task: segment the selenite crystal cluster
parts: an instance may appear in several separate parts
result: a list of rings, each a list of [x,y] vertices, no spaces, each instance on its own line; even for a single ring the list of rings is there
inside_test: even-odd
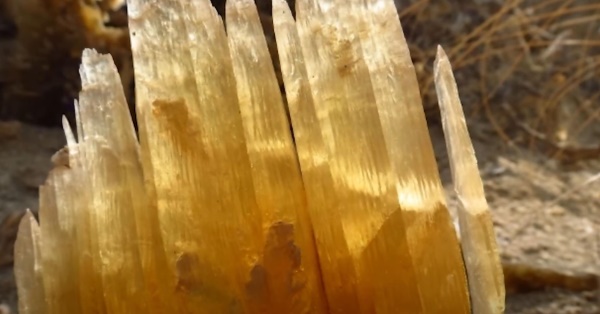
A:
[[[85,50],[81,67],[82,90],[76,108],[76,136],[65,119],[64,125],[68,146],[55,156],[56,165],[40,190],[39,224],[29,212],[22,220],[15,250],[15,269],[18,285],[20,313],[471,313],[502,313],[504,308],[504,285],[491,219],[449,61],[440,47],[435,67],[435,77],[455,186],[461,205],[459,209],[460,241],[448,211],[421,102],[416,76],[393,0],[297,0],[295,20],[285,0],[273,0],[273,20],[286,94],[282,98],[254,1],[228,0],[225,25],[208,0],[129,0],[128,8],[135,73],[139,141],[131,119],[118,73],[110,56]]]

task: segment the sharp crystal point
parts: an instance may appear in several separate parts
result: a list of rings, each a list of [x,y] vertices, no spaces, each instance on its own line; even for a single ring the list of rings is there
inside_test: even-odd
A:
[[[92,88],[111,83],[115,81],[115,75],[118,76],[118,72],[114,64],[110,55],[104,54],[99,54],[95,49],[85,49],[82,55],[82,63],[79,70],[82,84],[82,90]]]
[[[15,267],[22,313],[293,313],[469,313],[499,313],[503,307],[502,280],[489,212],[448,60],[440,47],[435,65],[436,81],[456,190],[462,205],[459,214],[463,242],[459,244],[448,213],[427,128],[414,69],[393,0],[297,0],[296,22],[286,0],[273,0],[273,22],[286,96],[282,96],[257,7],[252,0],[227,1],[226,27],[209,0],[179,1],[131,0],[128,9],[136,82],[136,106],[139,136],[138,142],[118,73],[111,57],[85,49],[81,67],[82,90],[75,104],[76,139],[66,117],[63,126],[68,146],[68,162],[57,162],[40,191],[40,226],[28,211],[21,222],[15,250]]]
[[[356,274],[355,288],[349,294],[359,301],[359,307],[385,309],[404,308],[414,312],[434,312],[443,309],[463,313],[469,309],[468,293],[458,242],[449,218],[425,121],[415,74],[395,11],[372,9],[373,3],[353,2],[349,5],[338,1],[316,2],[300,1],[297,25],[307,77],[285,79],[292,121],[306,121],[314,113],[292,109],[299,81],[306,80],[310,86],[316,116],[310,126],[294,125],[299,156],[320,156],[320,169],[329,168],[329,172],[313,178],[310,157],[303,165],[306,186],[318,186],[326,182],[324,174],[334,179],[328,197],[337,199],[336,206],[325,211],[345,210],[328,219],[341,219],[342,242],[330,245],[340,250],[346,245],[353,260],[351,266]],[[306,151],[300,144],[300,134],[310,134],[320,128],[324,147],[322,152]],[[404,260],[402,271],[390,273],[386,262]],[[378,282],[389,282],[390,286],[368,287],[362,278],[374,278]],[[309,205],[312,200],[316,207],[327,206],[322,199],[309,195]],[[384,296],[391,291],[406,291],[393,301]],[[439,231],[435,234],[427,232],[432,220]],[[328,230],[337,222],[324,220]],[[319,228],[318,224],[313,227],[319,242]],[[335,304],[345,302],[340,297]],[[409,135],[403,128],[413,130]],[[454,278],[450,282],[441,278]]]
[[[17,283],[17,289],[19,296],[19,313],[28,314],[47,313],[44,287],[42,273],[43,269],[41,265],[42,261],[40,251],[41,242],[39,225],[29,209],[27,209],[20,222],[15,245],[14,259],[15,265],[14,270]]]
[[[284,10],[274,14],[274,21],[283,79],[285,83],[286,93],[293,126],[298,156],[302,171],[307,198],[307,203],[312,222],[315,238],[319,244],[317,248],[321,259],[321,274],[327,297],[330,313],[345,313],[356,311],[359,305],[356,283],[358,274],[354,264],[348,257],[350,256],[339,212],[336,206],[339,197],[334,193],[334,181],[328,165],[329,154],[326,149],[322,128],[319,124],[303,55],[300,45],[300,39],[290,11]]]
[[[62,124],[63,130],[65,134],[67,145],[70,149],[74,149],[77,143],[74,135],[68,120],[66,116],[62,116]]]
[[[256,311],[262,307],[267,311],[278,313],[297,311],[309,313],[325,313],[326,306],[318,275],[318,267],[304,197],[304,192],[301,175],[297,167],[297,159],[283,102],[256,7],[252,1],[240,1],[235,5],[228,8],[227,23],[229,34],[229,45],[232,56],[233,71],[236,77],[238,98],[245,135],[258,209],[262,216],[262,225],[268,227],[270,231],[265,235],[264,249],[257,265],[264,266],[267,274],[271,274],[267,284],[271,287],[282,291],[281,300],[277,302],[250,302]],[[285,235],[281,233],[286,229],[293,233],[286,236],[304,258],[298,265],[290,268],[282,268],[277,272],[304,277],[304,287],[292,293],[286,289],[284,281],[275,278],[275,265],[268,261],[276,258],[281,267],[285,264],[286,256],[281,256],[269,247],[271,241],[280,242]],[[279,204],[276,208],[272,208],[272,203]],[[297,300],[296,306],[291,300]]]
[[[478,168],[474,150],[469,135],[456,84],[449,60],[442,48],[438,47],[437,56],[434,67],[435,82],[441,111],[443,125],[453,178],[454,187],[460,203],[458,212],[461,235],[461,241],[470,287],[472,304],[474,313],[484,313],[495,314],[504,312],[504,302],[505,294],[502,271],[491,218]]]

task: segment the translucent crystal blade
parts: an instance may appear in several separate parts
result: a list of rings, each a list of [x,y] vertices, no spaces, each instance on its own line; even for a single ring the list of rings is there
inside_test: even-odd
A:
[[[334,191],[334,184],[329,165],[329,156],[318,120],[313,100],[304,58],[302,54],[299,37],[294,20],[287,4],[282,0],[273,2],[273,16],[282,73],[285,85],[286,95],[294,129],[294,136],[305,185],[308,206],[321,262],[322,278],[326,290],[330,311],[334,313],[347,313],[358,309],[357,275],[354,263],[350,257],[337,205],[337,195]]]
[[[78,250],[78,242],[85,236],[78,236],[76,230],[80,226],[76,209],[78,200],[81,194],[76,193],[80,191],[73,182],[71,174],[66,166],[58,166],[51,171],[44,185],[40,186],[40,208],[39,215],[42,243],[40,247],[42,258],[43,280],[48,313],[89,313],[83,310],[85,296],[82,291],[90,291],[94,289],[94,280],[85,281],[90,283],[86,290],[78,283],[82,278],[86,279],[86,275],[93,274],[90,269],[84,269],[90,272],[80,276],[80,266],[87,258],[77,259],[78,254],[87,252]],[[94,298],[102,300],[101,293]],[[92,312],[96,307],[90,307]]]
[[[438,46],[438,52],[434,67],[435,83],[439,101],[447,149],[449,154],[454,186],[459,200],[460,206],[458,211],[463,253],[468,275],[473,309],[474,313],[484,313],[488,314],[503,313],[505,293],[502,269],[500,262],[492,221],[485,195],[473,147],[469,135],[456,84],[449,60],[442,48]]]
[[[394,2],[390,0],[378,0],[356,1],[352,0],[346,7],[354,18],[344,18],[360,39],[360,44],[369,70],[387,150],[397,179],[397,190],[400,207],[402,211],[410,253],[415,266],[418,285],[425,312],[436,312],[440,311],[460,313],[469,311],[469,300],[463,263],[455,231],[445,204],[445,198],[441,184],[419,92],[418,82]]]
[[[39,225],[29,210],[27,210],[20,223],[15,243],[14,262],[14,270],[19,298],[19,313],[26,314],[43,314],[47,313],[45,294],[42,275],[44,271],[42,264],[42,258],[40,248],[41,242]]]
[[[500,313],[503,308],[502,276],[490,218],[449,63],[441,49],[434,68],[456,188],[461,202],[460,217],[463,255],[448,214],[421,103],[416,77],[393,0],[297,0],[297,23],[285,0],[273,0],[273,18],[292,131],[261,24],[254,0],[230,0],[226,7],[227,30],[209,0],[129,0],[128,8],[136,81],[136,103],[139,143],[116,67],[110,56],[84,50],[81,69],[82,91],[75,103],[76,135],[65,118],[62,122],[68,146],[52,157],[55,166],[40,190],[40,224],[28,212],[21,223],[15,250],[17,281],[22,313],[270,313],[470,313],[470,306],[464,256],[476,313]]]
[[[420,100],[416,78],[393,3],[389,1],[346,2],[338,1],[298,1],[298,29],[316,113],[326,152],[320,159],[329,166],[334,183],[330,194],[337,194],[343,230],[350,254],[359,261],[359,286],[370,293],[361,292],[361,307],[368,309],[372,307],[385,312],[410,307],[414,312],[422,310],[426,312],[442,310],[440,306],[453,312],[468,312],[469,306],[466,279],[457,239],[447,211]],[[361,276],[377,283],[388,283],[389,286],[366,287],[360,280]],[[298,87],[288,79],[293,96]],[[295,127],[295,132],[304,132],[301,127]],[[299,144],[299,156],[305,154]],[[397,266],[398,260],[404,263],[402,268]],[[398,272],[390,275],[390,269]],[[311,183],[305,182],[308,190]]]
[[[137,142],[119,76],[111,57],[106,55],[101,56],[90,50],[84,51],[80,72],[82,79],[82,90],[79,103],[83,137],[78,144],[78,154],[73,156],[75,171],[81,171],[91,192],[87,201],[91,230],[90,234],[92,243],[97,243],[98,251],[94,257],[93,265],[101,275],[102,280],[104,301],[108,312],[119,313],[146,312],[151,306],[148,296],[140,254],[137,244],[141,243],[137,232],[136,213],[146,209],[143,203],[145,196],[141,188],[143,179],[139,162]],[[127,274],[127,280],[124,280],[123,274]]]
[[[227,28],[234,72],[236,79],[240,110],[245,132],[245,136],[259,212],[262,217],[263,250],[252,271],[261,272],[260,278],[253,273],[246,294],[250,311],[257,313],[325,313],[326,308],[311,230],[306,207],[305,195],[289,124],[256,7],[253,0],[229,0],[227,7]]]
[[[334,207],[317,209],[324,211],[337,211],[341,221],[345,245],[349,251],[349,256],[339,256],[343,259],[350,259],[356,272],[355,290],[361,311],[366,312],[378,310],[385,311],[403,309],[409,312],[417,313],[421,311],[421,307],[413,263],[410,257],[404,224],[398,204],[395,175],[386,148],[381,122],[379,118],[369,72],[351,21],[345,20],[344,4],[332,2],[311,3],[307,1],[298,1],[298,30],[318,122],[325,147],[324,154],[320,155],[322,167],[328,167],[334,184],[326,196],[335,198]],[[345,247],[342,243],[323,249],[332,250]],[[316,176],[313,182],[305,181],[306,186],[319,184]],[[336,222],[323,221],[323,228]],[[299,156],[306,154],[299,145]],[[334,309],[344,312],[342,305]],[[300,126],[294,131],[304,132]],[[344,300],[338,300],[335,304],[343,304]],[[315,200],[316,206],[322,206]]]
[[[151,180],[149,189],[156,197],[160,226],[168,258],[170,272],[174,275],[169,285],[175,286],[185,311],[197,313],[219,313],[244,308],[245,287],[262,247],[263,234],[262,221],[255,196],[253,181],[228,45],[222,21],[208,0],[194,1],[132,1],[129,6],[130,26],[136,73],[137,108],[140,125],[142,151],[149,154],[144,159],[146,178]]]
[[[161,236],[158,226],[158,214],[154,203],[145,190],[139,146],[118,71],[109,55],[100,55],[91,50],[84,50],[80,72],[82,79],[82,91],[79,96],[79,116],[83,138],[77,149],[86,159],[80,159],[90,181],[92,192],[91,219],[96,223],[105,289],[111,292],[105,292],[107,305],[113,304],[114,311],[149,311],[159,313],[167,310],[162,306],[175,301],[170,296],[169,289],[162,283],[168,279],[163,270],[166,266],[165,254]],[[119,277],[124,272],[128,273],[131,279],[125,284]],[[115,259],[115,265],[107,265],[111,258]],[[151,295],[156,295],[150,303],[146,299]],[[126,295],[131,297],[123,304]],[[111,227],[121,231],[116,233]]]

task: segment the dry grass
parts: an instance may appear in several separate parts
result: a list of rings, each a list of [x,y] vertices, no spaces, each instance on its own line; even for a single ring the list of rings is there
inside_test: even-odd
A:
[[[424,88],[423,92],[428,108],[435,111],[436,105],[432,86],[431,67],[435,45],[440,43],[449,48],[449,56],[454,65],[464,101],[471,116],[483,115],[505,144],[529,150],[540,150],[563,161],[572,161],[600,157],[600,122],[600,75],[600,3],[575,0],[545,0],[529,1],[521,0],[493,1],[475,0],[469,1],[447,0],[440,1],[418,0],[401,0],[403,23]]]

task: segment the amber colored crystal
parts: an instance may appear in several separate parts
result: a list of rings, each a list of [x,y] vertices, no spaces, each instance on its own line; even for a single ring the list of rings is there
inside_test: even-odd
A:
[[[258,209],[261,216],[262,242],[263,247],[251,273],[251,281],[246,284],[246,298],[252,312],[257,313],[325,313],[326,309],[314,244],[306,206],[304,188],[288,120],[269,52],[255,5],[252,0],[230,0],[226,8],[229,43],[236,82],[238,98]]]
[[[142,78],[137,81],[138,106],[144,151],[148,151],[152,176],[155,188],[160,222],[167,252],[172,252],[169,263],[176,276],[176,285],[191,307],[205,308],[206,313],[224,312],[233,306],[260,313],[307,312],[323,312],[324,304],[309,223],[306,214],[304,194],[288,123],[256,9],[251,1],[231,1],[228,6],[228,25],[232,33],[227,39],[222,22],[208,1],[183,2],[172,5],[182,8],[183,18],[164,21],[157,16],[169,10],[167,5],[145,2],[131,3],[132,17],[131,30],[136,69]],[[190,187],[183,189],[173,189],[175,185]],[[170,42],[164,43],[164,37],[172,38]]]
[[[94,271],[100,273],[105,310],[110,313],[124,313],[147,312],[152,303],[148,301],[148,292],[146,288],[140,252],[138,243],[148,243],[138,238],[137,218],[135,214],[146,210],[145,197],[142,188],[143,178],[137,155],[137,141],[116,67],[109,56],[100,56],[89,50],[85,50],[80,71],[82,79],[82,91],[79,98],[82,135],[70,161],[72,171],[81,171],[83,183],[93,192],[86,195],[89,209],[90,239],[95,252],[90,252]],[[123,275],[127,273],[127,281],[123,280]],[[104,116],[102,112],[111,112]]]
[[[317,191],[309,192],[309,202],[313,215],[313,225],[320,252],[329,256],[321,262],[325,287],[328,291],[332,312],[346,313],[357,306],[364,312],[373,311],[391,313],[401,309],[409,313],[445,311],[455,313],[469,312],[469,302],[459,245],[447,211],[420,100],[416,77],[392,1],[318,1],[300,1],[297,10],[297,33],[288,9],[280,1],[274,12],[277,36],[289,103],[307,190],[318,189],[320,185],[327,184],[327,195],[321,196]],[[330,266],[333,255],[337,258]],[[331,213],[326,218],[322,212]]]
[[[172,1],[161,3],[153,1],[131,1],[128,6],[136,75],[136,95],[143,165],[148,186],[156,203],[159,225],[167,256],[167,271],[172,275],[164,284],[174,289],[183,311],[195,313],[219,313],[242,307],[240,285],[244,280],[257,251],[260,218],[257,213],[252,181],[236,94],[236,89],[226,36],[221,19],[207,1]],[[177,12],[177,17],[172,17],[173,12]]]
[[[470,313],[469,285],[476,313],[498,313],[504,303],[490,219],[474,157],[462,116],[448,62],[444,58],[436,64],[438,84],[456,187],[464,208],[460,209],[464,256],[447,210],[413,68],[393,0],[299,0],[296,21],[285,1],[273,1],[273,19],[286,95],[282,98],[255,4],[252,0],[229,0],[226,12],[227,30],[209,0],[130,0],[128,6],[136,80],[138,141],[112,57],[85,50],[81,68],[82,90],[75,106],[77,137],[64,119],[67,147],[54,158],[57,164],[40,190],[40,226],[30,213],[23,218],[15,251],[17,280],[22,313],[291,313]],[[287,103],[293,129],[286,114]]]
[[[72,173],[68,171],[66,166],[61,165],[51,171],[45,183],[39,190],[39,216],[42,242],[40,251],[42,256],[42,264],[45,294],[48,313],[73,313],[81,311],[83,297],[79,291],[81,279],[88,279],[85,272],[80,278],[79,264],[86,262],[89,258],[85,255],[86,251],[78,252],[77,248],[80,244],[79,240],[84,238],[85,234],[76,237],[76,224],[78,224],[75,209],[85,204],[78,204],[76,200],[81,200],[81,186],[74,183]],[[94,287],[94,281],[85,281],[89,283],[90,287]],[[77,256],[81,257],[78,262]]]
[[[359,309],[359,304],[357,286],[357,273],[346,243],[341,219],[342,215],[338,209],[339,200],[337,194],[333,193],[334,189],[334,182],[328,162],[328,154],[323,129],[319,124],[316,110],[301,49],[298,33],[290,11],[285,2],[281,1],[273,1],[273,16],[283,77],[285,84],[287,99],[292,121],[299,160],[302,170],[312,223],[321,261],[322,278],[325,286],[331,313],[353,312]],[[336,248],[331,250],[327,248]]]
[[[15,268],[14,268],[16,280],[20,283],[18,291],[19,297],[19,313],[28,314],[46,313],[46,307],[45,292],[43,283],[40,248],[41,242],[39,225],[29,210],[27,210],[20,223],[15,244],[15,252],[14,256]]]
[[[437,57],[434,66],[435,81],[441,112],[447,149],[448,149],[454,186],[460,205],[458,212],[462,248],[468,275],[472,305],[474,313],[489,314],[504,313],[504,306],[505,290],[501,265],[491,218],[476,160],[474,150],[469,135],[456,84],[449,60],[442,48],[438,47]]]

